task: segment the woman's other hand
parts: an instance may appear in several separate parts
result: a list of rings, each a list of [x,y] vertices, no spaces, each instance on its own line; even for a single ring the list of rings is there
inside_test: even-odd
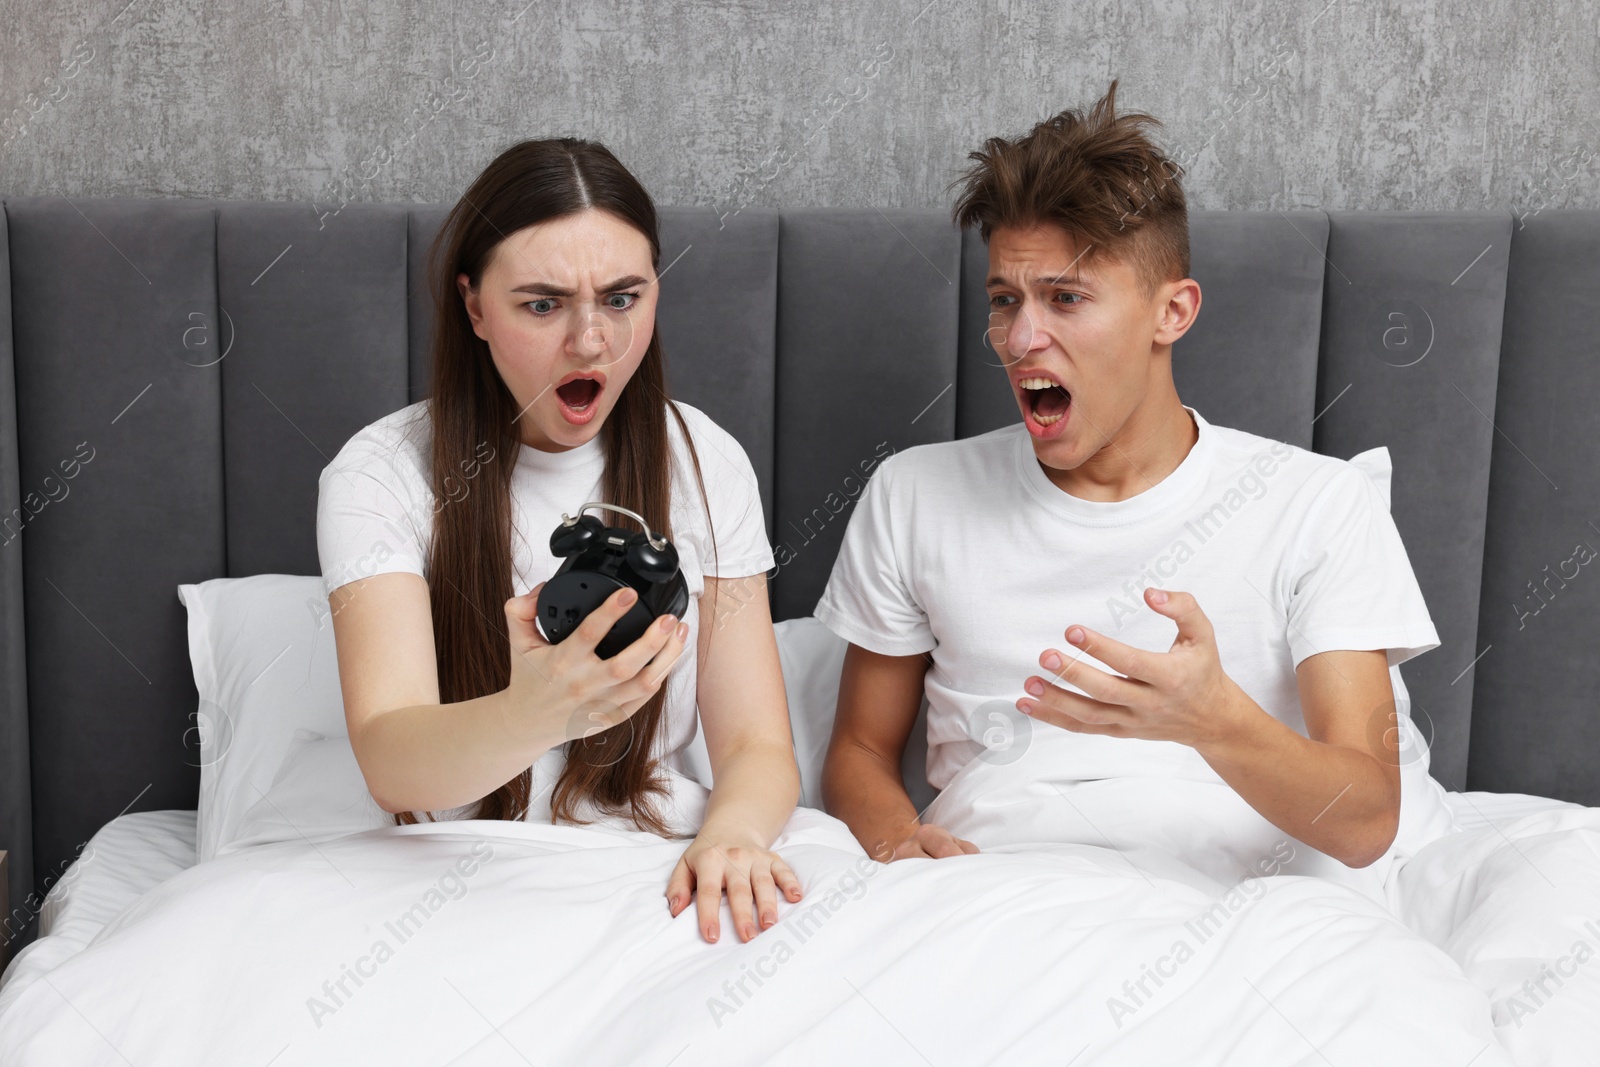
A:
[[[791,904],[799,901],[803,893],[795,873],[777,853],[746,840],[708,838],[703,832],[688,846],[669,879],[666,895],[673,918],[686,908],[693,891],[701,934],[709,942],[716,942],[720,936],[719,921],[721,898],[726,890],[736,932],[745,943],[777,921],[777,893],[781,891]]]

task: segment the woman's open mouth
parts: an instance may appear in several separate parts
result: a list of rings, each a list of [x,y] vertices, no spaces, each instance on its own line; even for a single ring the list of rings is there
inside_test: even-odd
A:
[[[1020,379],[1018,383],[1024,399],[1028,429],[1036,436],[1053,437],[1061,432],[1061,425],[1066,420],[1071,402],[1071,394],[1051,379],[1043,377],[1028,377]]]
[[[582,425],[591,420],[598,410],[598,399],[604,387],[604,377],[597,374],[592,376],[579,374],[571,376],[556,387],[555,391],[564,419],[575,425]]]

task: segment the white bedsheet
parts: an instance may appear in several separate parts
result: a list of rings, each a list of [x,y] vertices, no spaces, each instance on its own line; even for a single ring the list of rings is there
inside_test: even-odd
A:
[[[50,931],[15,960],[0,991],[0,1063],[357,1063],[689,1063],[1075,1063],[1552,1065],[1591,1062],[1600,965],[1558,968],[1600,887],[1599,811],[1532,796],[1451,793],[1465,829],[1414,857],[1394,886],[1399,917],[1347,888],[1296,875],[1243,883],[1219,895],[1189,871],[1169,880],[1119,851],[1077,844],[882,867],[868,861],[840,822],[801,808],[776,844],[801,874],[808,895],[750,944],[700,942],[691,910],[672,921],[660,894],[684,844],[616,830],[482,822],[378,830],[332,842],[268,845],[193,868],[193,812],[138,813],[108,824],[50,906]],[[1547,961],[1567,974],[1528,995],[1520,986]],[[960,778],[942,801],[952,814]]]
[[[129,813],[107,823],[86,843],[81,853],[47,894],[39,913],[39,936],[12,959],[0,979],[0,1015],[19,990],[38,975],[47,972],[85,947],[104,925],[150,889],[195,864],[196,812],[190,809]]]

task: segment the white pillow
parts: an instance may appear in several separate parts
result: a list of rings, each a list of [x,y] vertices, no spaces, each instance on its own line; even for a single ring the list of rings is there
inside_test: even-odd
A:
[[[847,643],[814,617],[809,616],[777,622],[775,630],[801,784],[801,805],[823,810],[821,774],[835,716],[841,670]],[[924,697],[901,763],[903,781],[917,810],[923,809],[938,793],[926,781],[926,718],[928,707]],[[712,780],[703,732],[699,730],[685,754],[686,769],[708,788]]]
[[[197,820],[197,858],[201,863],[214,857],[223,846],[240,838],[247,814],[270,792],[299,729],[348,745],[330,613],[320,577],[270,574],[241,578],[224,578],[178,586],[178,596],[187,609],[189,649],[198,694],[201,774]],[[308,835],[335,812],[301,810],[289,814]]]
[[[382,810],[370,795],[346,734],[327,736],[303,728],[295,729],[289,750],[268,791],[243,813],[233,837],[219,845],[217,856],[255,845],[294,840],[318,841],[393,825],[392,816]]]

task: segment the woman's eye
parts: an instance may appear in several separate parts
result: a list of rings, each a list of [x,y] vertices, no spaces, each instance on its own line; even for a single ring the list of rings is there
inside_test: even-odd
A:
[[[614,293],[607,296],[606,301],[608,307],[614,310],[628,310],[637,299],[638,293]]]
[[[529,302],[527,306],[536,314],[541,315],[546,315],[555,309],[555,300],[547,298]]]

